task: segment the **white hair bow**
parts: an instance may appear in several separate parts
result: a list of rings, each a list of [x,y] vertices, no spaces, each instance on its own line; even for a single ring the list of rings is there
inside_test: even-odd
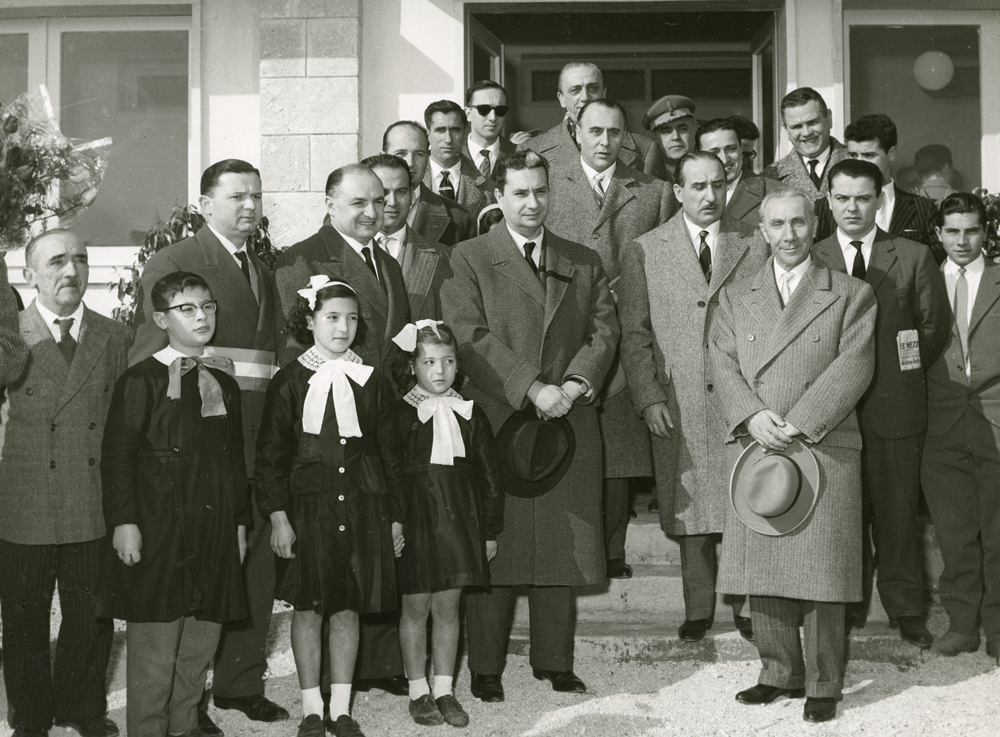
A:
[[[309,286],[297,291],[298,294],[308,301],[310,310],[315,310],[317,297],[318,292],[327,286],[336,285],[341,285],[346,287],[356,294],[355,290],[348,284],[342,281],[331,280],[328,275],[315,275],[310,278]]]
[[[319,435],[324,420],[327,394],[332,393],[340,437],[362,437],[354,396],[348,377],[363,387],[373,371],[373,367],[344,360],[333,360],[323,364],[309,380],[309,386],[304,403],[302,422],[304,432]]]
[[[416,347],[417,332],[424,327],[430,327],[440,340],[441,336],[437,326],[444,323],[439,320],[424,319],[405,325],[401,330],[392,340],[401,350],[410,353],[414,352]]]
[[[435,396],[423,400],[417,407],[418,420],[425,424],[430,418],[434,417],[433,432],[433,442],[430,463],[454,466],[454,457],[466,457],[466,450],[459,425],[455,416],[456,412],[467,420],[472,419],[473,401],[451,396]]]

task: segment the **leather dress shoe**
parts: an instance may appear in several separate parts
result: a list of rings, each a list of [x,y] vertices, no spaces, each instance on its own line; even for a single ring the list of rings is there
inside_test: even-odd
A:
[[[647,508],[649,512],[658,512],[659,508],[658,499],[654,497],[648,504]]]
[[[607,577],[611,579],[630,579],[633,575],[633,569],[622,559],[612,559],[607,561],[606,567]]]
[[[967,635],[948,630],[946,634],[934,641],[931,648],[935,653],[949,657],[953,657],[961,653],[972,653],[978,650],[980,642],[978,635]]]
[[[336,737],[365,737],[357,722],[347,715],[341,715],[331,724],[326,724],[329,731]]]
[[[680,626],[678,630],[678,636],[681,641],[688,642],[696,642],[700,641],[705,637],[706,633],[713,625],[713,619],[707,619],[692,620],[686,619]]]
[[[407,679],[402,675],[397,675],[389,677],[376,679],[359,679],[355,681],[352,688],[356,692],[367,692],[374,688],[379,689],[396,696],[409,696],[409,688]]]
[[[547,680],[551,682],[553,690],[558,692],[575,693],[586,693],[586,687],[585,683],[571,671],[552,671],[537,669],[533,668],[533,675],[536,680]]]
[[[414,722],[419,725],[426,726],[434,726],[444,724],[444,719],[437,705],[429,693],[427,693],[415,699],[410,699],[408,707],[409,713]]]
[[[890,619],[889,623],[891,628],[899,628],[901,639],[910,644],[922,649],[926,649],[931,646],[933,639],[922,618],[916,615],[905,615],[894,619]]]
[[[224,733],[222,729],[217,726],[206,711],[198,710],[198,728],[208,737],[224,737]]]
[[[242,711],[250,720],[262,722],[275,722],[289,719],[289,714],[287,710],[266,698],[263,694],[255,694],[250,696],[225,698],[217,695],[213,696],[213,704],[220,709]]]
[[[986,648],[986,652],[989,657],[995,661],[998,666],[1000,666],[1000,641],[987,641]]]
[[[754,642],[754,633],[751,618],[737,615],[734,615],[734,625],[744,639],[751,642]]]
[[[48,737],[49,734],[48,730],[25,730],[20,727],[14,729],[11,737]]]
[[[472,671],[470,682],[470,689],[473,696],[487,703],[496,703],[505,701],[505,694],[500,674],[482,674]]]
[[[786,689],[762,684],[758,684],[750,688],[736,693],[736,700],[744,704],[751,705],[762,705],[771,703],[781,696],[786,696],[789,698],[803,698],[805,695],[805,688],[795,689]]]
[[[117,725],[106,716],[102,715],[84,720],[76,721],[57,721],[55,726],[70,728],[78,732],[81,737],[117,737],[120,733]]]
[[[846,615],[846,630],[849,632],[854,629],[863,629],[866,627],[867,617],[848,611]]]
[[[833,698],[819,697],[808,697],[806,701],[803,712],[803,717],[805,721],[817,723],[829,721],[836,716],[837,700]]]
[[[462,707],[453,694],[447,694],[436,699],[435,702],[445,722],[454,727],[466,727],[469,723],[469,717],[466,711]]]
[[[311,714],[304,717],[300,723],[297,730],[297,737],[325,737],[326,729],[323,718],[317,714]]]

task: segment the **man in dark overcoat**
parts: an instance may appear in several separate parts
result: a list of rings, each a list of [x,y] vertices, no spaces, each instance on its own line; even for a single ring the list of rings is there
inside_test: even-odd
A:
[[[626,130],[626,113],[620,104],[612,100],[598,99],[585,104],[581,110],[576,132],[581,154],[575,161],[550,167],[549,216],[545,224],[557,235],[592,248],[600,254],[615,299],[619,286],[621,252],[626,244],[667,221],[678,207],[672,189],[664,182],[625,165],[619,157]],[[652,476],[648,429],[635,411],[620,363],[616,361],[614,374],[609,378],[602,394],[598,414],[605,455],[604,478],[604,528],[609,578],[629,578],[633,573],[625,561],[625,542],[629,519],[628,478]]]
[[[615,355],[620,330],[606,274],[596,251],[560,238],[543,226],[548,212],[548,175],[545,159],[533,152],[521,152],[502,159],[496,173],[497,195],[506,224],[455,248],[452,258],[453,278],[445,283],[442,294],[443,317],[458,337],[460,365],[468,380],[462,392],[485,410],[495,433],[513,412],[533,405],[543,419],[565,416],[575,433],[575,454],[566,474],[548,493],[528,500],[508,495],[497,554],[490,565],[491,590],[466,593],[468,646],[473,695],[487,701],[504,700],[501,681],[515,598],[512,586],[527,584],[531,622],[531,662],[535,678],[550,680],[556,691],[585,692],[585,684],[573,673],[574,587],[604,581],[605,565],[601,518],[602,451],[595,403]]]
[[[100,473],[101,441],[115,383],[126,368],[131,333],[126,326],[91,311],[82,301],[89,277],[87,249],[74,233],[54,229],[37,237],[26,247],[24,272],[27,285],[38,290],[37,299],[20,314],[19,338],[9,344],[28,347],[27,361],[18,361],[17,351],[1,360],[10,370],[7,388],[9,415],[0,468],[0,598],[8,720],[17,735],[44,735],[54,724],[73,728],[83,737],[116,737],[119,728],[108,718],[105,680],[114,631],[112,620],[96,618],[95,600],[99,595],[99,571],[106,549]],[[53,669],[50,665],[50,613],[55,583],[59,583],[61,618]],[[9,288],[0,290],[0,300],[14,300]],[[19,363],[23,370],[15,376],[12,369]]]
[[[175,271],[189,271],[204,277],[218,305],[217,329],[210,345],[212,353],[233,359],[241,391],[245,453],[248,475],[252,477],[257,440],[267,387],[277,367],[275,353],[281,321],[274,276],[246,242],[256,231],[263,215],[261,182],[258,170],[244,160],[226,159],[209,166],[202,175],[199,205],[207,223],[193,236],[165,248],[153,255],[144,267],[136,317],[136,335],[129,356],[132,366],[167,346],[166,334],[152,322],[151,288],[162,276]],[[243,567],[250,621],[225,626],[215,660],[212,696],[217,708],[241,710],[253,721],[273,722],[288,719],[288,711],[264,696],[264,675],[267,668],[266,645],[274,599],[274,555],[270,545],[270,526],[253,505],[253,523]],[[207,714],[208,698],[202,700],[199,727],[209,735],[222,734]]]
[[[781,188],[764,197],[761,229],[774,254],[757,273],[722,290],[710,341],[731,470],[743,449],[754,439],[769,451],[783,452],[794,438],[805,443],[820,468],[816,504],[802,525],[784,535],[768,535],[746,526],[730,505],[726,512],[718,585],[721,591],[749,595],[757,646],[763,666],[756,685],[736,695],[743,704],[767,704],[781,696],[806,697],[804,720],[819,723],[833,718],[841,695],[845,660],[845,603],[861,597],[861,435],[854,407],[871,380],[875,361],[873,340],[877,305],[870,285],[829,268],[809,254],[815,223],[811,198],[798,190]]]
[[[677,536],[680,548],[686,620],[679,627],[679,638],[689,642],[700,641],[713,625],[716,601],[716,547],[724,522],[728,471],[718,461],[718,450],[725,437],[707,345],[722,286],[757,271],[768,255],[766,245],[748,226],[724,217],[726,176],[722,164],[714,154],[698,151],[681,158],[673,191],[683,208],[666,223],[627,245],[623,254],[618,306],[622,325],[621,355],[636,413],[641,414],[650,431],[661,527],[667,534]],[[743,601],[732,601],[734,622],[744,637],[752,637],[751,621],[742,615]]]
[[[876,225],[876,215],[885,204],[879,193],[882,176],[876,164],[850,158],[831,167],[828,204],[837,227],[833,235],[815,244],[812,252],[831,268],[864,280],[873,288],[879,306],[876,322],[876,361],[874,378],[857,407],[863,439],[863,511],[864,599],[848,608],[850,626],[865,626],[872,590],[872,542],[878,567],[877,584],[881,604],[904,640],[923,649],[930,646],[932,638],[925,624],[922,531],[918,523],[920,488],[920,462],[927,421],[926,370],[937,360],[947,341],[951,313],[946,292],[930,249],[920,243],[892,236]]]

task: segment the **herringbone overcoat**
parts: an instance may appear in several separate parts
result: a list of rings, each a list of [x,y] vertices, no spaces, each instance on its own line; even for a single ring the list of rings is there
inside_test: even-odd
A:
[[[452,257],[453,276],[442,289],[444,320],[453,329],[460,344],[460,365],[468,380],[461,392],[484,409],[495,433],[513,412],[528,406],[527,392],[535,380],[559,385],[573,375],[587,380],[597,396],[612,363],[620,332],[607,276],[595,251],[562,239],[547,230],[543,236],[547,277],[543,286],[514,242],[506,226],[455,247]],[[532,500],[506,496],[503,532],[498,536],[499,550],[491,565],[491,584],[582,585],[603,581],[606,570],[602,529],[602,452],[594,398],[581,397],[567,416],[575,434],[575,456],[568,472],[551,491]]]
[[[817,189],[810,176],[805,164],[799,154],[793,150],[784,157],[766,167],[761,176],[770,179],[775,180],[806,193],[813,202],[829,193],[829,189],[826,175],[832,166],[848,157],[847,150],[844,145],[835,139],[831,138],[830,143],[832,150],[821,179],[821,187]]]
[[[440,293],[442,284],[451,277],[450,250],[438,243],[429,240],[407,227],[405,233],[405,240],[397,259],[401,266],[409,304],[410,318],[413,322],[424,319],[441,319]]]
[[[667,174],[662,152],[658,143],[645,136],[626,130],[624,140],[619,158],[626,165],[662,180],[666,180]],[[564,166],[579,159],[579,148],[569,133],[566,120],[562,119],[556,126],[521,145],[519,149],[532,150],[542,155],[553,166]]]
[[[770,536],[755,532],[741,522],[728,502],[717,587],[722,592],[834,602],[858,601],[861,597],[861,436],[854,406],[870,382],[874,366],[874,333],[877,304],[869,284],[832,270],[814,258],[784,309],[776,285],[771,258],[755,275],[723,289],[710,343],[723,419],[729,437],[726,469],[732,469],[741,451],[751,442],[745,425],[759,410],[770,408],[803,433],[799,438],[811,449],[820,467],[818,501],[806,523],[788,535]]]
[[[759,233],[737,221],[722,218],[710,284],[706,282],[681,211],[668,222],[628,245],[623,254],[619,312],[623,331],[621,354],[637,414],[655,403],[665,402],[675,427],[666,439],[650,436],[662,528],[669,534],[690,535],[722,532],[728,475],[720,462],[725,430],[717,404],[714,374],[708,351],[708,338],[722,286],[757,271],[769,252]]]
[[[549,174],[549,198],[550,214],[547,224],[557,235],[592,248],[599,254],[615,295],[620,291],[621,253],[626,244],[666,222],[678,207],[671,188],[663,182],[629,167],[619,160],[601,205],[598,201],[578,157],[572,165],[551,168]],[[634,410],[629,389],[617,382],[613,389],[610,375],[599,413],[605,456],[604,478],[622,478],[652,475],[648,431],[644,422]]]

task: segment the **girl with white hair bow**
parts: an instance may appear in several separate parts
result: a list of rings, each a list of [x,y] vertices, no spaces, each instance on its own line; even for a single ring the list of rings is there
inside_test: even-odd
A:
[[[407,509],[402,467],[402,449],[393,391],[389,380],[362,361],[350,348],[359,323],[359,297],[349,285],[322,275],[313,277],[302,290],[289,318],[288,330],[300,344],[313,346],[275,376],[268,389],[256,461],[258,503],[262,515],[272,523],[271,545],[276,554],[276,595],[294,607],[291,631],[292,648],[302,692],[303,719],[298,732],[299,736],[324,735],[323,702],[320,689],[321,629],[324,616],[330,616],[329,645],[331,665],[330,721],[335,734],[356,736],[363,734],[348,712],[359,639],[359,613],[391,611],[398,607],[394,557],[404,548],[402,531]]]
[[[399,631],[404,666],[410,686],[409,713],[417,724],[432,725],[446,722],[459,728],[468,725],[469,717],[452,693],[459,632],[459,601],[463,585],[484,586],[489,584],[489,562],[497,553],[496,537],[503,524],[503,475],[495,442],[486,414],[454,390],[459,376],[456,339],[450,329],[439,321],[423,320],[407,325],[393,340],[405,354],[395,373],[398,387],[405,396],[397,404],[404,445],[404,466],[409,504],[406,527],[406,545],[396,566],[402,603]],[[433,612],[432,625],[434,677],[432,690],[426,680],[427,614]]]

